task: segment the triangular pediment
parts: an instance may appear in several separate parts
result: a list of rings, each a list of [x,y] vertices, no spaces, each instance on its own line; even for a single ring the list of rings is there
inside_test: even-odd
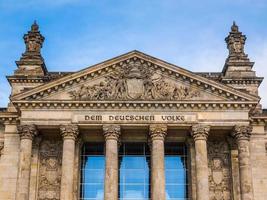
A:
[[[231,88],[220,83],[198,75],[192,72],[137,51],[133,51],[128,53],[77,72],[40,86],[30,90],[16,95],[12,97],[12,101],[16,102],[23,101],[47,101],[51,102],[56,101],[136,101],[194,101],[198,102],[202,101],[227,102],[259,102],[258,97]]]

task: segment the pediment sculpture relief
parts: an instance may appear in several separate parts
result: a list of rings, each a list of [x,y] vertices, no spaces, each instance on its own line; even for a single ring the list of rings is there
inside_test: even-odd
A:
[[[77,100],[180,100],[191,99],[200,96],[200,92],[189,87],[185,86],[178,85],[165,78],[158,72],[154,71],[145,64],[144,64],[139,61],[132,61],[118,68],[113,72],[105,77],[104,80],[97,84],[90,86],[84,85],[78,89],[74,90],[69,93],[72,99]]]

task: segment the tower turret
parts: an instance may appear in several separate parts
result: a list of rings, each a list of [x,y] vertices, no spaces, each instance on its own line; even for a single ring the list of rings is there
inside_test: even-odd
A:
[[[250,60],[245,52],[244,48],[246,40],[246,36],[239,31],[239,28],[234,21],[229,34],[225,39],[229,53],[229,54],[226,60],[222,73],[223,74],[222,78],[222,82],[233,87],[237,89],[243,90],[255,95],[258,95],[258,88],[264,78],[257,77],[255,71],[252,70],[254,63],[250,61]]]
[[[40,34],[38,23],[37,25],[36,21],[32,24],[30,32],[29,30],[27,34],[25,34],[23,38],[26,46],[26,49],[19,61],[16,61],[18,68],[15,72],[15,75],[26,75],[41,76],[46,75],[47,71],[44,60],[41,54],[41,49],[45,38]]]

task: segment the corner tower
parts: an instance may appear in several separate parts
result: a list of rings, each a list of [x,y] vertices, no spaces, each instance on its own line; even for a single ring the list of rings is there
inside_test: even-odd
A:
[[[22,55],[18,62],[16,60],[17,69],[15,70],[13,75],[7,77],[8,80],[12,88],[11,96],[24,91],[28,90],[46,82],[48,77],[48,72],[43,58],[41,54],[41,50],[43,43],[45,39],[40,32],[38,24],[37,25],[36,20],[32,25],[30,31],[24,35],[23,39],[25,43],[25,51]]]
[[[229,53],[224,66],[222,73],[222,82],[237,89],[243,90],[258,96],[258,88],[262,82],[263,78],[257,77],[255,71],[252,70],[254,63],[250,61],[247,54],[245,52],[244,48],[246,40],[246,36],[239,31],[239,28],[234,21],[228,36],[225,39]]]
[[[18,68],[15,72],[15,75],[37,75],[41,76],[46,75],[47,71],[44,60],[41,54],[41,50],[43,43],[45,39],[40,33],[38,23],[37,25],[36,21],[32,24],[30,32],[29,30],[27,34],[25,34],[23,38],[26,46],[26,49],[19,61],[16,62]]]

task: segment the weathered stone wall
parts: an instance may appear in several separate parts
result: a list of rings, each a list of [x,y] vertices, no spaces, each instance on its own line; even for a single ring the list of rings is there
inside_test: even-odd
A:
[[[18,134],[17,133],[17,129],[16,125],[7,125],[5,126],[4,139],[4,146],[0,160],[0,199],[7,200],[15,200],[15,198],[17,182],[18,169],[19,155],[20,139]]]
[[[254,200],[266,200],[267,196],[267,148],[266,150],[267,139],[266,130],[264,130],[264,125],[255,125],[253,128],[253,132],[250,143],[251,154],[252,172],[253,182],[254,196]]]

